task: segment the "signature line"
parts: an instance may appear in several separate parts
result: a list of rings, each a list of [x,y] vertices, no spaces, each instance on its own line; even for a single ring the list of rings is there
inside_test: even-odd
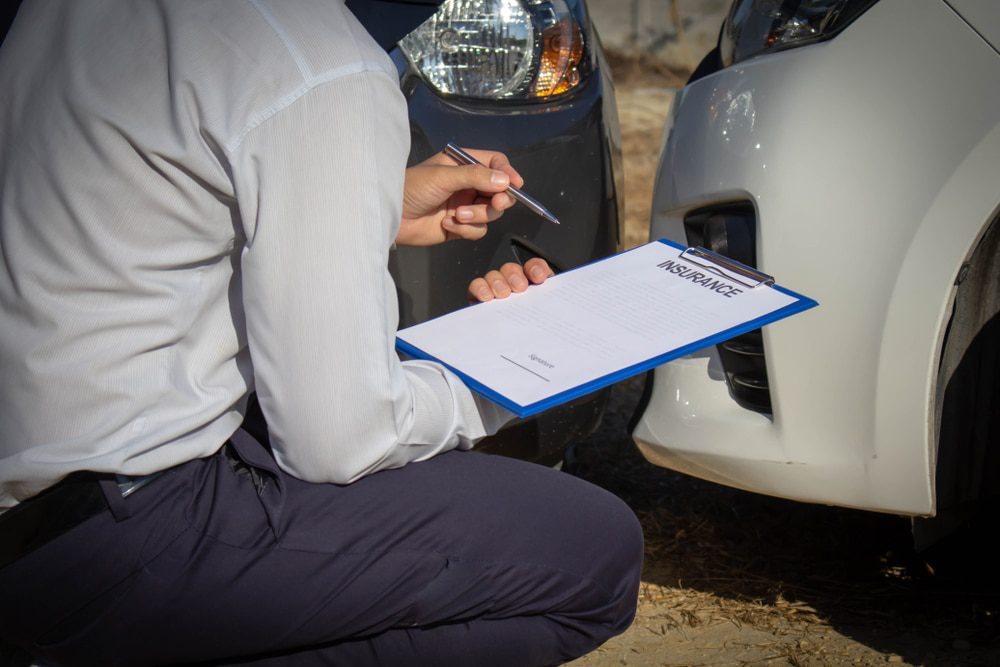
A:
[[[550,382],[550,380],[531,369],[524,366],[503,355],[500,355],[503,359],[536,376],[542,379],[547,382]]]

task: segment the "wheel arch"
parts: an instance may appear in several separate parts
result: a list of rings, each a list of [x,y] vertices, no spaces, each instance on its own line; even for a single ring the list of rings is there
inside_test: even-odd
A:
[[[995,250],[1000,247],[1000,208],[996,186],[1000,172],[1000,122],[995,125],[961,162],[934,199],[911,242],[897,276],[882,336],[878,373],[876,431],[883,437],[900,441],[924,441],[927,455],[926,465],[931,505],[927,514],[936,514],[951,502],[955,489],[950,489],[942,499],[940,492],[955,483],[955,467],[943,472],[938,464],[952,460],[954,440],[940,441],[941,413],[949,380],[948,368],[956,367],[985,321],[966,322],[954,327],[956,305],[987,288],[1000,266]],[[923,387],[905,386],[901,379],[912,380],[914,364],[923,368]],[[922,403],[924,419],[917,420],[903,411]],[[913,401],[899,401],[900,395],[913,395]]]

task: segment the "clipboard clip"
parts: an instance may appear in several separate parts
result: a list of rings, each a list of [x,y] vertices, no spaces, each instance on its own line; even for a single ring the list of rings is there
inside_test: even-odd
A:
[[[775,281],[773,277],[746,265],[702,247],[690,247],[680,253],[680,257],[711,271],[723,277],[734,281],[746,287],[753,288],[763,285],[773,285]]]

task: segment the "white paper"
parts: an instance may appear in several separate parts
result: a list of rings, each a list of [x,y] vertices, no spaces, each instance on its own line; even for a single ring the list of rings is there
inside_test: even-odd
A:
[[[426,356],[437,359],[519,406],[528,406],[711,337],[795,303],[801,299],[766,285],[750,287],[682,259],[676,246],[655,242],[550,278],[544,283],[504,299],[478,304],[399,331],[398,338],[420,350]]]

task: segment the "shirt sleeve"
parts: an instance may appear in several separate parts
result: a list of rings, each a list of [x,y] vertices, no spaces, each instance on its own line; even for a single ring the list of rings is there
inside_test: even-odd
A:
[[[405,102],[392,75],[378,67],[360,66],[308,88],[246,133],[231,155],[241,229],[246,238],[238,272],[255,383],[277,461],[289,473],[308,481],[347,483],[380,469],[399,467],[457,447],[468,448],[514,416],[470,392],[458,378],[438,364],[400,361],[394,349],[398,312],[395,287],[388,271],[388,253],[398,228],[409,139]]]

